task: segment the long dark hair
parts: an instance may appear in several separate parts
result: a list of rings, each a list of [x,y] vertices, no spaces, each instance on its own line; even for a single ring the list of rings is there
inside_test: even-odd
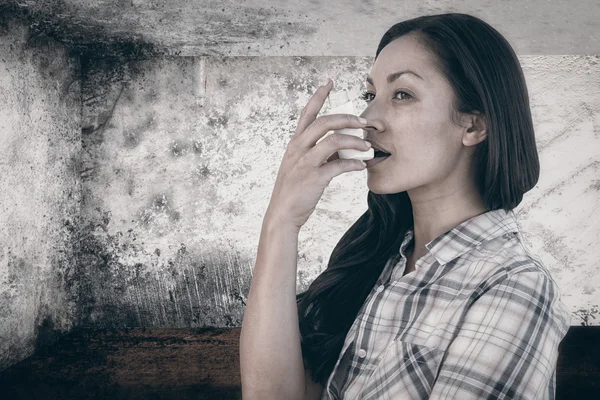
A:
[[[474,155],[476,185],[488,211],[498,209],[511,210],[521,202],[523,194],[536,185],[539,175],[539,163],[526,83],[518,58],[505,38],[489,24],[474,16],[457,13],[449,13],[420,17],[395,24],[383,35],[376,52],[375,59],[385,46],[395,39],[409,33],[434,55],[440,72],[448,79],[456,94],[452,112],[479,113],[486,117],[487,138],[477,145]],[[312,380],[325,386],[340,353],[346,335],[389,258],[397,252],[406,233],[413,225],[412,205],[406,192],[390,194],[377,194],[369,191],[367,197],[368,209],[344,234],[333,250],[326,269],[311,284],[308,289],[296,295],[304,365],[312,375]]]

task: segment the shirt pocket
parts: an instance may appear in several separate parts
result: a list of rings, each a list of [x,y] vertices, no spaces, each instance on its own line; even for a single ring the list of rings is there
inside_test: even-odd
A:
[[[359,399],[408,399],[412,400],[427,399],[433,387],[444,353],[441,349],[399,340],[395,340],[384,352],[370,377],[366,380]]]

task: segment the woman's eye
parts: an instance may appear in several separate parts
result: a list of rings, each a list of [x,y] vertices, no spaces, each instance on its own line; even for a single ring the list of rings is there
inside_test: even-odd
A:
[[[395,98],[398,94],[403,94],[407,96],[409,97],[407,98],[412,98],[412,97],[409,93],[402,91],[397,91],[394,95]]]
[[[371,96],[376,96],[373,93],[367,92],[366,91],[362,93],[360,97],[361,99],[367,102],[369,102],[373,100],[373,98],[368,97]]]
[[[369,92],[366,91],[361,94],[360,98],[368,103],[369,102],[373,100],[376,94]],[[400,94],[405,94],[403,95],[408,96],[406,99],[412,98],[412,95],[404,91],[399,91],[395,92],[394,97],[395,99]],[[400,100],[403,100],[404,98],[401,97]],[[372,96],[374,97],[369,97]]]

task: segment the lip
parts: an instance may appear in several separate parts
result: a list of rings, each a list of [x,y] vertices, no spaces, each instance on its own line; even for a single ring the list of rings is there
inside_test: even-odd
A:
[[[391,154],[387,149],[381,146],[376,142],[371,140],[368,138],[367,138],[363,140],[365,140],[371,143],[373,149],[381,151],[386,153]]]
[[[389,158],[391,157],[389,156],[385,157],[381,157],[373,158],[369,160],[366,161],[367,166],[367,170],[368,169],[383,162]]]

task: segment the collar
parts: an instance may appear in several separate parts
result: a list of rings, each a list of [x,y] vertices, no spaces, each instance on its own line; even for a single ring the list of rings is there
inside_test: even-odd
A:
[[[425,245],[440,265],[444,265],[483,243],[503,235],[508,238],[519,233],[516,217],[513,210],[506,211],[502,209],[496,209],[478,215],[461,223],[454,228],[440,235]],[[401,246],[402,249],[411,241],[414,232],[411,228]]]

